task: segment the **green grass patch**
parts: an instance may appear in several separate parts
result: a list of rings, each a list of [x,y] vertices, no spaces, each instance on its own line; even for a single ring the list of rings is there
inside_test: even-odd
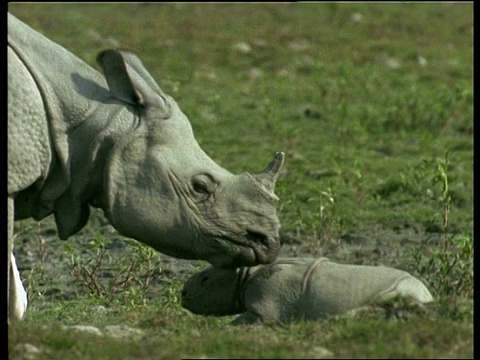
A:
[[[16,225],[16,246],[25,283],[29,291],[30,307],[25,321],[9,326],[9,354],[12,359],[26,359],[29,344],[38,348],[34,359],[148,359],[194,357],[247,357],[268,358],[323,357],[473,357],[473,3],[419,3],[163,4],[70,4],[10,3],[8,10],[95,67],[95,55],[104,48],[120,47],[135,51],[164,90],[175,98],[191,122],[198,142],[214,160],[234,173],[263,170],[275,151],[285,151],[286,161],[277,185],[285,256],[326,255],[339,262],[383,264],[408,270],[426,281],[436,300],[432,316],[414,315],[401,321],[381,318],[355,319],[348,318],[277,326],[272,324],[236,328],[227,325],[231,318],[200,317],[181,309],[178,298],[182,282],[205,264],[194,262],[189,265],[149,251],[119,236],[95,210],[87,227],[66,243],[59,242],[51,218],[39,224],[26,220]],[[63,330],[62,325],[89,324],[103,331],[109,325],[125,324],[145,332],[141,340],[121,339]]]

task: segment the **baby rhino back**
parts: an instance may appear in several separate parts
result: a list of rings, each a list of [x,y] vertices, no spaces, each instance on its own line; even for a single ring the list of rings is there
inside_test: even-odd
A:
[[[334,263],[325,258],[283,258],[272,264],[239,270],[231,269],[222,269],[211,267],[192,276],[185,284],[182,293],[182,306],[198,314],[220,316],[241,313],[231,324],[244,324],[271,321],[283,323],[302,320],[314,320],[337,314],[366,305],[372,301],[382,300],[397,296],[409,296],[423,303],[433,301],[431,294],[421,281],[406,272],[392,268],[372,266],[347,265]]]
[[[298,303],[299,307],[305,310],[305,318],[312,319],[340,313],[366,304],[372,301],[383,300],[397,296],[409,296],[423,303],[432,302],[433,297],[423,283],[405,271],[381,266],[368,266],[339,264],[328,261],[317,262],[306,280],[302,297]]]

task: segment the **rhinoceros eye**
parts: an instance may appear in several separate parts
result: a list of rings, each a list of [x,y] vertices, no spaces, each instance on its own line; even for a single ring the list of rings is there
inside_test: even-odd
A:
[[[192,187],[196,194],[203,195],[203,196],[207,197],[214,193],[218,185],[211,177],[205,174],[198,174],[200,175],[195,175],[192,179]]]
[[[207,185],[205,182],[197,180],[193,182],[193,188],[195,191],[196,192],[202,194],[207,194],[209,193]]]

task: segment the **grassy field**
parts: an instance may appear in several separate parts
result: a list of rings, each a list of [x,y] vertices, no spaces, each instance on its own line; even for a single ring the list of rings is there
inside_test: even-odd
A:
[[[9,354],[11,359],[149,359],[195,357],[302,358],[338,357],[453,358],[473,357],[473,3],[391,3],[375,4],[337,3],[297,4],[10,4],[8,10],[93,66],[98,51],[113,46],[135,51],[164,90],[175,98],[191,122],[198,142],[214,160],[234,173],[262,170],[277,150],[288,155],[277,186],[284,256],[326,256],[338,262],[387,265],[407,270],[425,281],[437,301],[420,312],[404,304],[389,304],[381,316],[340,317],[317,322],[237,327],[227,325],[232,317],[216,318],[196,316],[181,308],[178,299],[183,280],[206,264],[169,258],[122,237],[95,210],[87,227],[65,243],[58,240],[52,218],[41,222],[23,221],[16,224],[16,251],[24,282],[29,291],[30,308],[24,321],[9,327]],[[76,324],[91,325],[105,333],[108,325],[126,325],[143,333],[119,338],[64,329]]]

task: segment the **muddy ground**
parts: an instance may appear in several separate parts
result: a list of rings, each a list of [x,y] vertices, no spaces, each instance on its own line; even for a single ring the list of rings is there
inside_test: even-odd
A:
[[[45,301],[68,300],[74,299],[78,294],[90,291],[76,278],[73,269],[79,270],[81,262],[93,268],[97,249],[91,245],[91,241],[100,233],[106,238],[107,257],[102,262],[97,273],[100,281],[107,284],[115,277],[120,268],[128,266],[136,256],[136,247],[128,240],[119,235],[111,225],[100,216],[94,216],[86,227],[78,234],[63,242],[57,237],[53,218],[48,218],[39,223],[32,220],[16,222],[15,254],[24,285],[28,290],[32,305],[39,296]],[[419,276],[412,254],[417,251],[426,256],[442,245],[443,235],[439,233],[421,233],[410,227],[396,230],[386,229],[373,229],[371,233],[344,233],[337,239],[332,239],[327,243],[322,244],[316,239],[288,232],[282,232],[282,244],[281,257],[301,257],[324,256],[341,263],[393,266]],[[165,255],[159,254],[152,258],[149,267],[154,269],[148,289],[148,297],[158,297],[165,285],[173,280],[182,282],[193,273],[208,264],[204,262],[178,259]],[[133,276],[145,276],[145,266],[134,268]],[[67,252],[65,246],[71,247]],[[76,266],[73,259],[78,262]]]

